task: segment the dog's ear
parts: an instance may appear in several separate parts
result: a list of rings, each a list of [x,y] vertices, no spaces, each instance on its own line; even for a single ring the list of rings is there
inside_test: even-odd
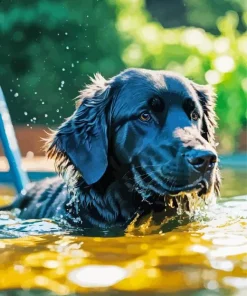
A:
[[[192,81],[192,85],[196,92],[198,96],[203,109],[203,117],[202,136],[215,148],[216,144],[215,143],[215,129],[217,126],[215,107],[216,94],[213,89],[210,85],[200,85],[193,82]]]
[[[215,130],[217,126],[217,117],[215,112],[215,108],[216,94],[213,88],[209,85],[202,85],[191,82],[192,85],[196,92],[198,96],[203,109],[203,117],[202,136],[211,144],[214,149],[216,149],[215,134]],[[221,180],[220,173],[218,167],[217,167],[214,185],[214,188],[217,195],[221,194],[220,193],[220,188]]]
[[[69,166],[73,165],[73,169],[81,174],[86,183],[90,185],[97,182],[104,174],[108,165],[108,146],[106,110],[111,98],[111,84],[103,78],[100,74],[96,74],[94,78],[91,78],[92,84],[86,86],[84,90],[80,92],[79,99],[77,102],[77,108],[73,115],[64,122],[52,136],[46,146],[47,153],[49,158],[54,158],[57,170],[61,174],[63,174]]]

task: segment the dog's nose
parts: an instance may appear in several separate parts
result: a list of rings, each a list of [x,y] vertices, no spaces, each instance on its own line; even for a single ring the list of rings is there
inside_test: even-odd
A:
[[[187,158],[188,161],[191,166],[196,170],[202,173],[208,171],[212,170],[215,165],[215,164],[217,161],[217,156],[214,152],[201,150],[201,151],[196,152],[196,154]]]

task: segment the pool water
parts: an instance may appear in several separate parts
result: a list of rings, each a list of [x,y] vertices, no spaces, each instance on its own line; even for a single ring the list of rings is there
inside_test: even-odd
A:
[[[98,233],[87,230],[83,232],[76,232],[62,227],[50,220],[30,220],[22,221],[16,218],[13,213],[0,213],[0,295],[145,295],[196,295],[200,296],[223,295],[231,295],[242,296],[247,295],[247,175],[246,170],[223,170],[223,179],[222,197],[217,204],[206,211],[197,213],[191,218],[181,216],[172,218],[162,227],[149,227],[145,225],[124,233],[106,231]],[[0,186],[0,205],[9,203],[13,196],[13,190],[7,186]]]

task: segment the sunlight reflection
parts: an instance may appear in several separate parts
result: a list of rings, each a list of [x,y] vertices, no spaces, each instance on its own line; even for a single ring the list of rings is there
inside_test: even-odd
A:
[[[215,59],[214,63],[215,67],[219,72],[224,73],[230,72],[234,69],[235,65],[234,59],[231,56],[227,55],[223,55],[225,56],[220,56]]]
[[[213,239],[212,241],[214,245],[220,245],[227,246],[225,245],[232,246],[233,246],[245,244],[247,243],[247,239],[243,236],[239,236],[235,235],[237,236],[218,237]]]
[[[218,248],[217,250],[213,250],[211,253],[212,256],[215,257],[224,257],[237,255],[246,254],[247,250],[247,246],[245,245],[237,247],[226,247]]]
[[[198,45],[205,42],[205,37],[203,31],[199,29],[194,29],[194,28],[192,29],[186,29],[184,33],[183,38],[184,42],[189,45]]]
[[[247,38],[244,36],[239,40],[238,45],[239,51],[244,52],[242,53],[247,54]]]
[[[247,288],[247,282],[246,277],[244,278],[236,277],[232,277],[228,276],[223,279],[224,283],[230,286],[237,288]]]
[[[140,66],[143,62],[143,53],[141,47],[137,44],[133,44],[126,48],[126,49],[123,53],[122,59],[123,57],[124,62],[129,63],[133,66]]]
[[[190,250],[197,253],[206,254],[209,250],[207,247],[199,245],[195,245],[191,246]]]
[[[111,286],[124,279],[127,275],[127,271],[124,269],[120,267],[112,265],[89,265],[84,267],[83,267],[76,269],[75,269],[68,274],[68,276],[69,280],[78,285],[84,287],[107,287]]]
[[[206,81],[210,84],[218,84],[221,80],[221,76],[219,72],[215,70],[210,70],[206,72],[205,77]]]
[[[230,47],[230,40],[228,38],[224,37],[219,37],[221,38],[216,39],[214,43],[215,51],[218,53],[224,53],[228,51]]]
[[[142,28],[141,32],[142,36],[144,39],[145,40],[151,42],[159,42],[159,38],[158,31],[155,25],[146,25],[146,26]]]
[[[234,269],[234,265],[233,262],[232,262],[228,260],[220,260],[218,261],[213,261],[211,262],[211,266],[215,269],[217,269],[225,271],[232,271]]]
[[[196,28],[190,28],[185,30],[182,37],[182,41],[187,45],[189,46],[193,46],[197,47],[200,52],[205,54],[213,50],[213,45],[211,39],[207,36],[203,30]]]

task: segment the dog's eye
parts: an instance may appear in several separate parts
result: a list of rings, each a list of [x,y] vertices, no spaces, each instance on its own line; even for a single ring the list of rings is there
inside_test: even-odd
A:
[[[145,112],[143,112],[139,117],[140,120],[144,122],[147,122],[151,120],[151,115],[149,113]]]
[[[195,111],[192,111],[191,115],[191,119],[195,121],[198,121],[199,117],[199,116],[198,112],[194,110]]]

